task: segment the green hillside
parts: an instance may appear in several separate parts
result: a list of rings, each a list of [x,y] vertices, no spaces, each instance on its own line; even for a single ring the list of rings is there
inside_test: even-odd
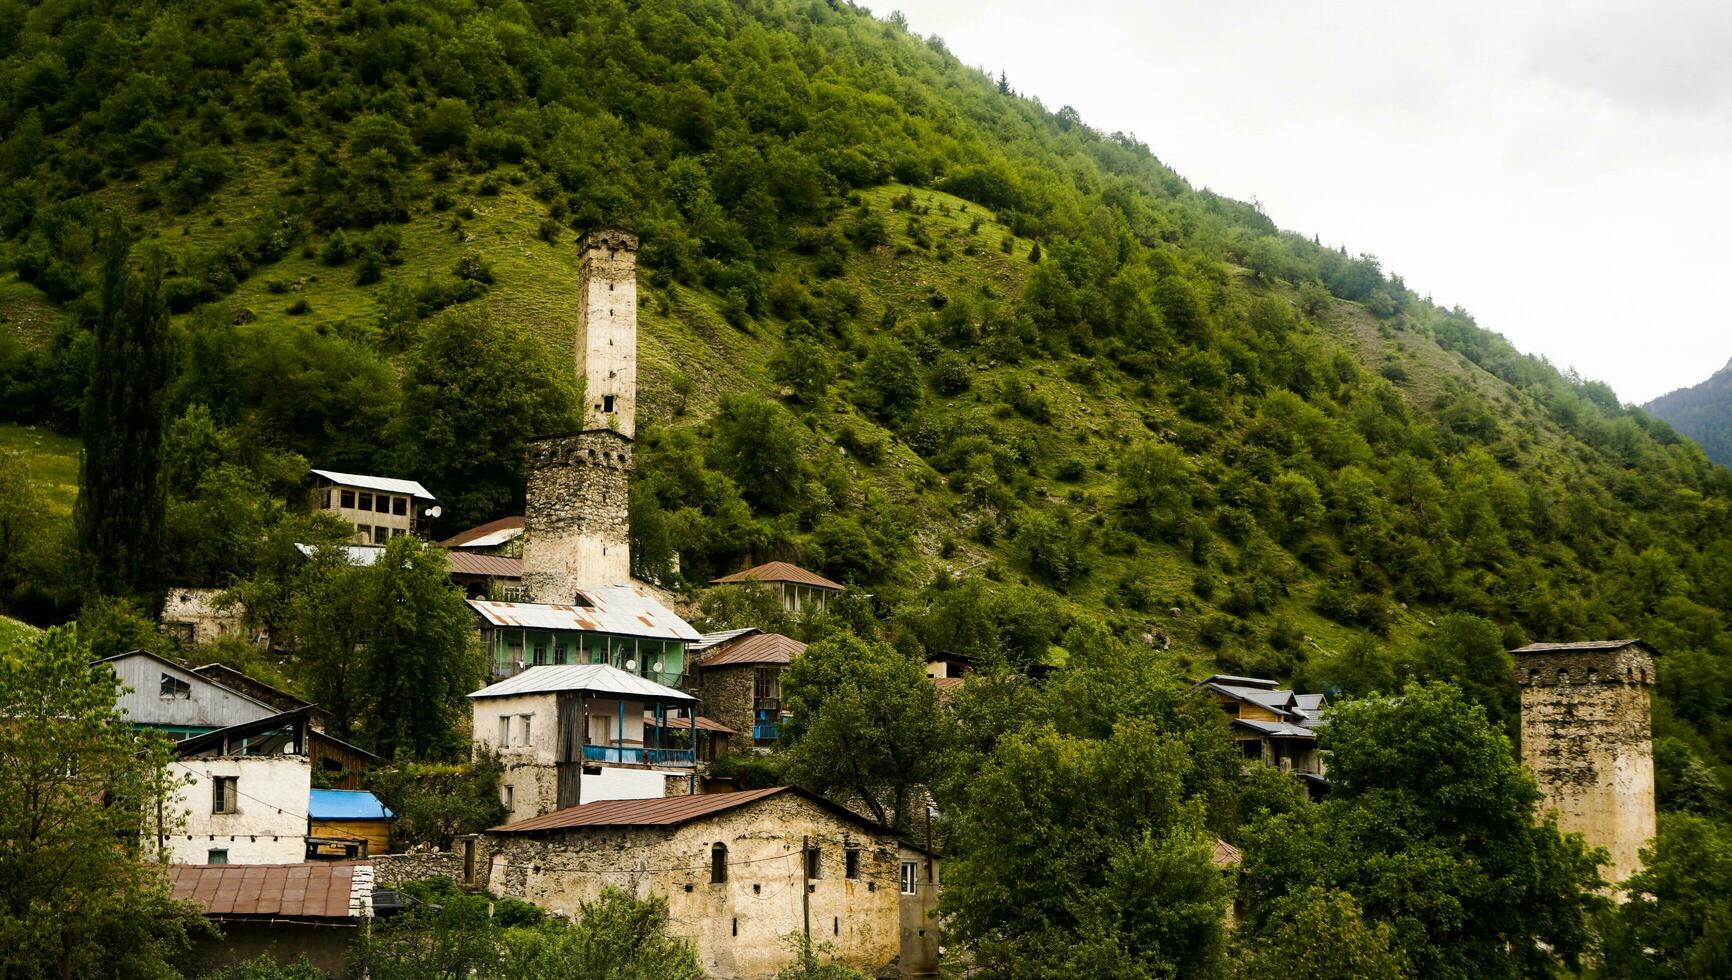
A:
[[[955,61],[941,45],[839,2],[212,2],[0,5],[0,343],[6,419],[75,433],[105,214],[118,214],[138,238],[137,261],[161,254],[181,365],[172,400],[168,581],[218,585],[254,574],[258,541],[303,463],[417,478],[448,502],[446,532],[520,507],[520,436],[558,420],[574,315],[576,231],[614,223],[640,232],[640,434],[633,510],[639,572],[678,584],[775,556],[798,560],[871,591],[886,634],[900,644],[1060,659],[1065,628],[1092,618],[1207,667],[1267,673],[1353,691],[1449,669],[1424,656],[1431,625],[1450,611],[1491,619],[1508,641],[1641,634],[1663,649],[1661,729],[1689,759],[1731,760],[1732,473],[1603,385],[1563,375],[1359,257],[1280,229],[1255,207],[1198,190],[1129,136],[1099,132]],[[74,603],[13,566],[5,587],[33,609],[71,613]],[[448,425],[479,391],[500,398]]]
[[[1661,396],[1644,406],[1644,410],[1664,420],[1701,445],[1709,458],[1723,466],[1732,467],[1732,363],[1697,385],[1676,390]]]

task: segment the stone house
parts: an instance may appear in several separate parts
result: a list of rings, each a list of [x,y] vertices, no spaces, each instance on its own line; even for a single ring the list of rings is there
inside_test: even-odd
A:
[[[174,864],[274,864],[300,862],[306,858],[311,777],[309,709],[304,708],[187,737],[177,743],[169,774],[191,780],[174,788],[164,809],[179,821],[156,835]]]
[[[311,486],[304,496],[309,509],[331,512],[353,527],[355,543],[383,545],[391,538],[409,534],[425,536],[427,518],[438,517],[435,499],[422,485],[415,481],[314,469],[311,473]]]
[[[1611,861],[1604,874],[1609,883],[1619,883],[1641,868],[1640,850],[1656,835],[1656,813],[1650,696],[1654,675],[1654,650],[1639,639],[1533,644],[1512,651],[1515,679],[1519,686],[1522,764],[1533,772],[1542,794],[1541,811],[1556,811],[1560,831],[1582,833],[1588,844],[1607,848]]]
[[[1214,674],[1199,685],[1211,694],[1230,719],[1235,741],[1245,758],[1298,774],[1307,781],[1308,788],[1315,796],[1325,789],[1326,761],[1317,748],[1316,728],[1324,723],[1327,701],[1322,694],[1301,694],[1278,688],[1275,680]]]
[[[512,821],[523,820],[596,800],[660,797],[670,792],[690,792],[695,779],[696,697],[603,663],[535,666],[471,694],[473,735],[477,751],[497,751],[505,767],[500,796]],[[646,723],[646,715],[662,723]]]
[[[494,678],[506,678],[530,667],[546,665],[606,664],[672,688],[685,685],[688,647],[702,637],[694,628],[666,607],[645,587],[629,584],[582,589],[571,604],[517,603],[471,598],[485,655]]]
[[[846,587],[816,573],[784,561],[773,561],[712,580],[711,585],[760,585],[770,588],[784,610],[796,614],[806,611],[826,612],[832,599]]]
[[[671,932],[694,941],[706,973],[723,978],[769,978],[792,961],[787,936],[804,933],[816,944],[828,944],[837,958],[871,974],[929,975],[936,970],[937,922],[928,916],[941,882],[937,859],[844,808],[789,786],[729,793],[592,803],[497,827],[481,836],[474,865],[481,887],[569,915],[610,886],[641,896],[660,895],[668,901]]]
[[[159,620],[165,630],[186,646],[201,645],[225,638],[257,641],[261,638],[253,635],[247,629],[247,608],[238,601],[221,601],[224,590],[209,588],[176,588],[168,591]]]
[[[807,648],[805,644],[786,636],[747,629],[705,635],[693,649],[697,659],[693,690],[703,702],[705,715],[738,732],[751,732],[751,744],[762,749],[777,743],[780,726],[788,715],[782,704],[779,676],[784,668]]]

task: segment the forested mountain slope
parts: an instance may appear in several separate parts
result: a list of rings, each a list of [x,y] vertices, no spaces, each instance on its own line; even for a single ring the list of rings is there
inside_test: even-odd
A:
[[[1663,651],[1661,728],[1689,758],[1731,758],[1732,473],[1603,385],[1563,375],[1359,257],[1280,229],[1255,207],[1195,188],[1129,135],[1102,133],[954,60],[941,45],[839,2],[676,0],[55,2],[0,1],[0,383],[5,419],[75,432],[104,214],[115,213],[163,258],[180,351],[170,414],[170,581],[207,585],[247,577],[302,463],[418,478],[447,502],[447,530],[513,512],[521,503],[520,440],[568,421],[576,229],[614,223],[640,232],[641,431],[633,505],[637,568],[648,577],[698,582],[752,560],[786,556],[867,588],[901,645],[1061,659],[1064,627],[1081,616],[1211,665],[1357,690],[1387,687],[1398,673],[1471,673],[1427,660],[1429,622],[1455,610],[1495,621],[1508,641],[1641,634]],[[4,570],[8,604],[43,620],[69,611],[49,528]]]
[[[1645,410],[1667,422],[1702,446],[1709,458],[1723,466],[1732,467],[1732,362],[1702,383],[1663,395],[1644,406]]]

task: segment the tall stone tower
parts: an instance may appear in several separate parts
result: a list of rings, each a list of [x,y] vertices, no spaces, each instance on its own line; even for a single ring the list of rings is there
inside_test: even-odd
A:
[[[1560,830],[1581,833],[1589,844],[1606,848],[1612,860],[1602,872],[1611,883],[1622,882],[1641,867],[1638,851],[1656,835],[1656,816],[1649,689],[1654,679],[1653,651],[1639,640],[1535,644],[1513,651],[1516,679],[1521,691],[1521,748],[1523,764],[1534,773],[1544,797],[1540,807],[1557,811]]]
[[[533,439],[526,446],[527,493],[522,563],[524,584],[534,602],[571,605],[581,589],[629,582],[628,478],[632,468],[632,442],[635,431],[636,323],[635,255],[638,236],[614,228],[587,232],[579,241],[579,308],[575,345],[575,371],[585,384],[582,431]]]

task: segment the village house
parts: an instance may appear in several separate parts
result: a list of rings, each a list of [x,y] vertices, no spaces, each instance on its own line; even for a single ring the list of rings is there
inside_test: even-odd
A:
[[[807,611],[826,612],[833,597],[844,590],[845,586],[816,573],[784,561],[773,561],[712,580],[711,585],[756,585],[769,588],[785,611],[797,614]]]
[[[696,667],[692,689],[703,702],[705,715],[738,732],[751,732],[751,746],[762,748],[777,744],[782,722],[789,716],[782,705],[780,673],[793,659],[803,653],[807,645],[789,637],[748,628],[704,635],[693,648]]]
[[[338,789],[360,789],[362,774],[380,761],[376,755],[323,732],[330,714],[300,698],[266,684],[226,665],[210,664],[192,669],[146,651],[134,651],[99,660],[114,670],[125,689],[117,700],[117,707],[135,727],[152,729],[177,740],[303,708],[308,709],[311,726],[309,741],[311,762],[325,784]]]
[[[335,863],[234,866],[191,864],[170,865],[168,873],[174,899],[194,902],[222,931],[221,937],[199,937],[181,966],[188,976],[196,976],[268,956],[282,964],[304,960],[336,977],[346,973],[349,951],[363,922],[373,913],[374,868],[368,863]]]
[[[309,709],[303,708],[185,738],[176,744],[170,775],[188,782],[175,786],[164,807],[170,823],[157,829],[158,843],[166,849],[171,864],[274,864],[300,862],[306,858],[312,766],[308,753]]]
[[[1323,724],[1327,703],[1322,694],[1300,694],[1277,687],[1277,682],[1270,679],[1217,674],[1206,679],[1200,686],[1209,692],[1231,720],[1234,738],[1243,758],[1299,774],[1314,797],[1326,790],[1326,761],[1317,748],[1316,728]]]
[[[689,646],[702,636],[684,620],[666,608],[643,586],[629,584],[589,588],[575,593],[573,604],[520,603],[473,599],[468,602],[476,614],[483,649],[493,677],[507,678],[535,665],[606,664],[670,687],[685,685]]]
[[[770,977],[793,960],[786,936],[802,933],[841,960],[872,975],[924,976],[937,974],[938,922],[930,917],[941,883],[939,860],[846,809],[790,786],[730,793],[590,803],[493,828],[478,841],[475,885],[569,915],[610,885],[640,896],[658,895],[667,898],[671,933],[693,940],[706,973],[723,978]]]
[[[308,859],[363,858],[388,852],[393,813],[368,790],[310,789],[307,816],[308,822],[307,855]]]
[[[159,620],[165,630],[185,646],[201,645],[225,638],[257,642],[259,638],[249,634],[246,620],[247,608],[238,601],[223,601],[224,590],[211,588],[174,588],[167,593]]]
[[[525,519],[520,515],[501,518],[469,529],[440,541],[439,545],[450,551],[510,558],[521,558]]]
[[[333,513],[354,528],[354,543],[383,545],[391,538],[408,534],[425,536],[427,519],[439,516],[434,497],[416,481],[314,469],[310,471],[312,484],[305,496],[309,509]]]
[[[503,681],[471,693],[472,727],[477,751],[497,751],[505,767],[500,796],[511,820],[522,820],[596,800],[649,798],[693,791],[696,778],[695,729],[697,700],[690,695],[605,663],[533,666]],[[646,714],[659,722],[646,724]]]

